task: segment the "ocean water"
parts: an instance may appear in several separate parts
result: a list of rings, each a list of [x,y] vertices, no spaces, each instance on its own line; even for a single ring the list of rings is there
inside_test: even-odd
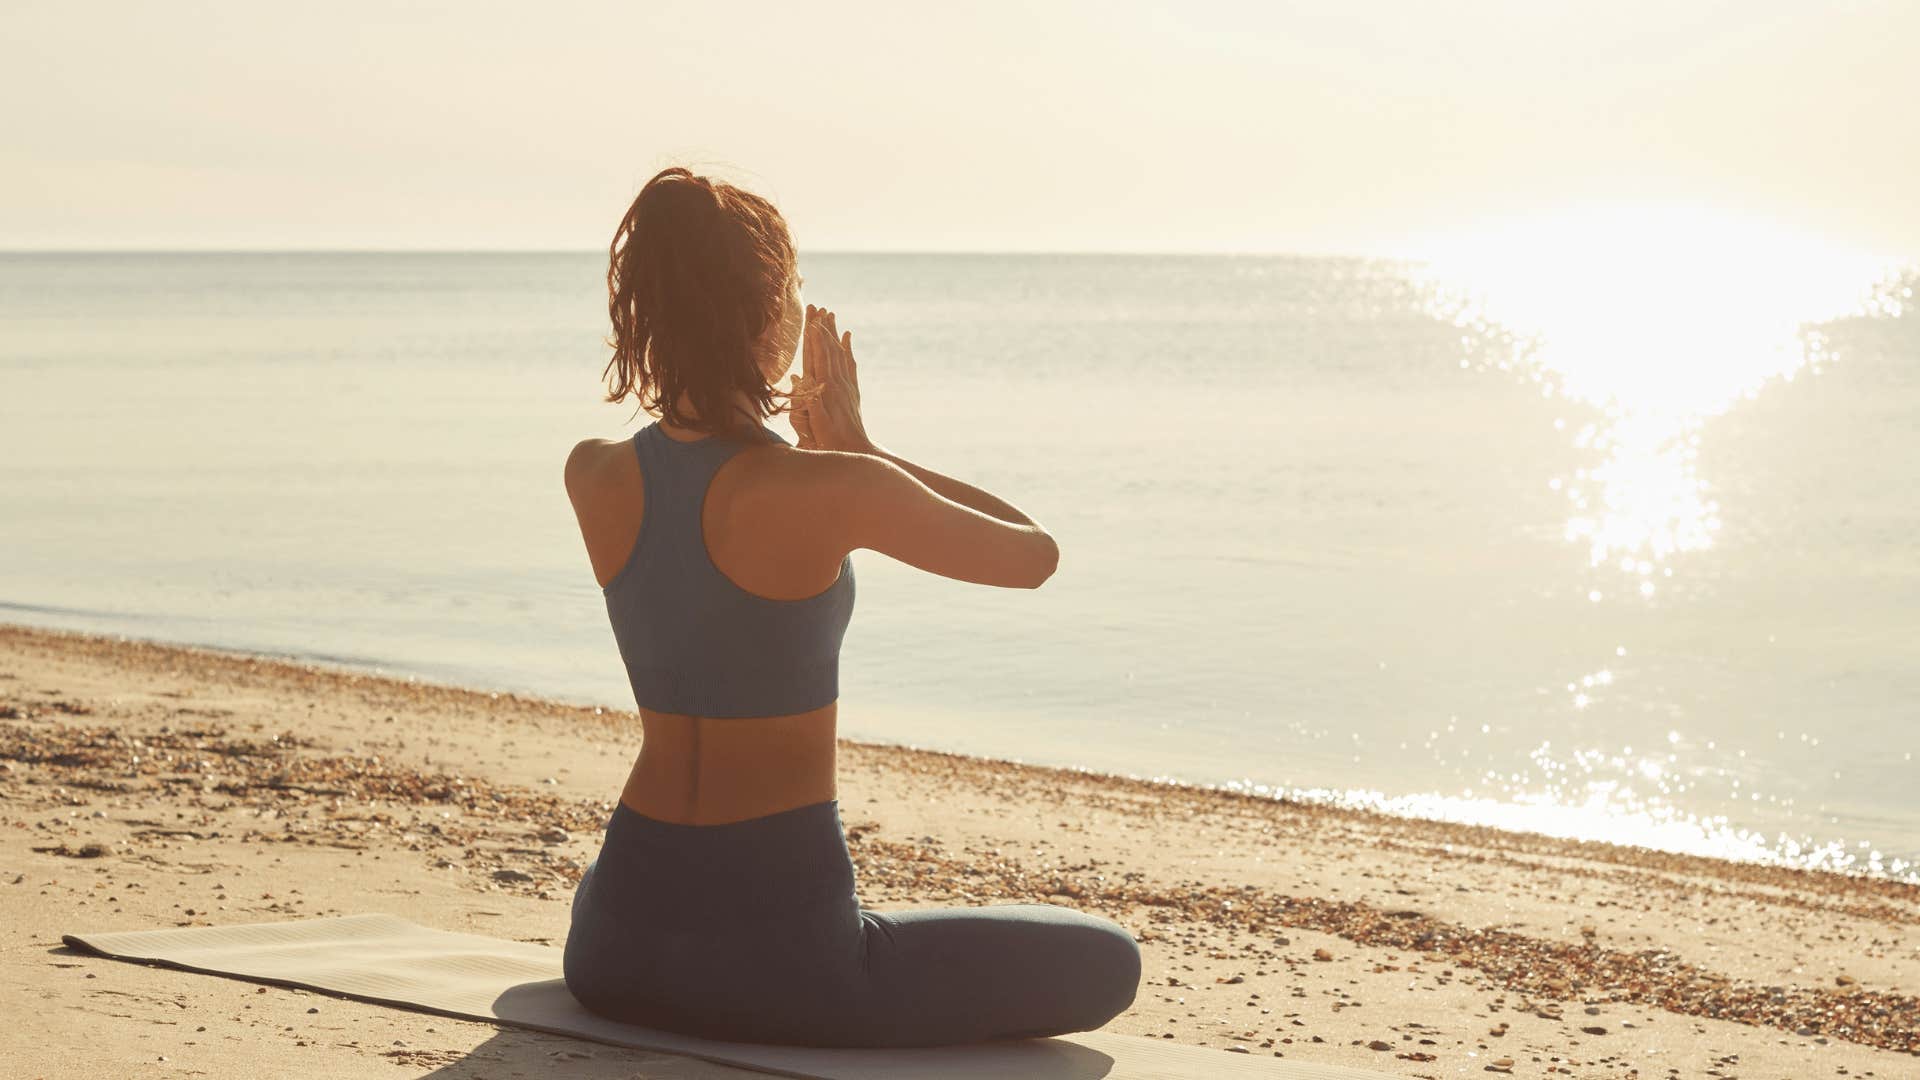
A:
[[[1050,527],[1063,548],[1057,576],[1031,593],[952,583],[858,551],[861,596],[842,656],[842,732],[855,737],[1385,807],[1390,810],[1691,851],[1914,875],[1920,844],[1920,341],[1911,272],[1797,288],[1739,255],[1675,268],[1663,252],[1632,252],[1551,272],[1329,258],[885,255],[804,255],[810,300],[834,307],[859,348],[868,430],[890,450],[998,492]],[[599,400],[605,323],[601,257],[582,254],[0,255],[0,619],[280,654],[631,709],[629,691],[560,479],[565,454],[580,437],[622,437],[650,418]]]

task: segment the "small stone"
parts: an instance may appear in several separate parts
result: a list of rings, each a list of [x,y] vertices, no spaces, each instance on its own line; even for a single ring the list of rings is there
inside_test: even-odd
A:
[[[1390,1043],[1380,1040],[1373,1040],[1367,1044],[1369,1049],[1376,1051],[1387,1051],[1393,1049]]]
[[[1333,960],[1332,954],[1325,948],[1317,948],[1313,955],[1313,959],[1317,961],[1326,962]]]
[[[1580,1030],[1586,1034],[1598,1036],[1607,1035],[1608,1029],[1603,1026],[1583,1026]]]

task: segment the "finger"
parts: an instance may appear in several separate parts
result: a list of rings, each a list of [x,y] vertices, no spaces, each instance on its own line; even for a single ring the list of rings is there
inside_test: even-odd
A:
[[[827,347],[825,351],[831,356],[831,360],[836,370],[840,365],[841,361],[839,345],[839,339],[836,329],[833,313],[827,312],[822,320],[822,334],[827,340]]]
[[[827,351],[823,328],[818,321],[810,321],[806,327],[806,336],[803,348],[803,365],[807,378],[816,382],[827,361],[824,355]]]
[[[821,367],[817,374],[823,375],[831,371],[835,354],[833,335],[827,324],[823,321],[817,329]]]
[[[820,373],[823,390],[825,386],[838,380],[841,376],[842,364],[832,327],[830,312],[821,327],[822,345],[821,351],[822,361]]]

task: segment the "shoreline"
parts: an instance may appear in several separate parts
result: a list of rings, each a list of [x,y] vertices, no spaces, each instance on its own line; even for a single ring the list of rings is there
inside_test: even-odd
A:
[[[1883,881],[1920,888],[1920,863],[1906,873],[1798,864],[1786,859],[1705,854],[1614,840],[1589,838],[1366,806],[1342,795],[1357,790],[1288,788],[1243,780],[1195,781],[1169,776],[1150,776],[1069,764],[1056,764],[950,750],[908,742],[858,738],[840,735],[837,742],[872,750],[891,749],[964,758],[986,764],[1045,770],[1157,786],[1195,790],[1339,812],[1534,839],[1549,842],[1634,852],[1653,858],[1698,859],[1710,863],[1835,875],[1867,882]],[[489,698],[594,712],[630,719],[637,727],[638,715],[635,710],[547,692],[479,687],[421,673],[384,667],[375,660],[315,656],[204,643],[180,642],[113,631],[76,630],[0,620],[0,634],[16,631],[101,640],[115,644],[204,653],[252,663],[263,662],[319,673],[375,678]],[[1390,796],[1374,791],[1388,802],[1425,796]]]
[[[1140,940],[1147,967],[1135,1005],[1105,1030],[1422,1077],[1499,1073],[1621,1077],[1724,1072],[1745,1075],[1903,1075],[1920,1048],[1920,885],[1886,877],[1719,859],[1426,819],[1223,788],[842,738],[840,796],[864,903],[885,908],[1022,901],[1065,903],[1116,918]],[[434,926],[559,942],[567,903],[639,740],[633,712],[217,648],[0,623],[0,882],[8,886],[10,973],[0,977],[0,1000],[21,1008],[52,995],[72,1008],[36,1008],[37,1044],[100,1051],[85,1030],[103,1023],[99,992],[158,981],[188,999],[235,996],[232,982],[71,962],[48,950],[63,930],[254,921],[386,909]],[[450,1042],[454,1057],[564,1042],[368,1006],[353,1013],[416,1040]],[[391,1076],[396,1062],[368,1047],[339,1050],[327,1071]],[[236,1059],[198,1066],[215,1075],[248,1075],[249,1047],[289,1043],[283,1033],[232,1035]],[[212,905],[192,877],[255,878],[269,856],[281,888],[232,887]],[[193,1056],[210,1048],[195,1039],[169,1052]],[[71,1076],[99,1072],[69,1053]],[[313,1071],[319,1058],[295,1054],[292,1067]]]

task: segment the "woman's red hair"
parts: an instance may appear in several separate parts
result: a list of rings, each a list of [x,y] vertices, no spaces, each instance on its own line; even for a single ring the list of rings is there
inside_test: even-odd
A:
[[[608,285],[613,355],[605,369],[610,403],[635,395],[642,407],[673,425],[720,434],[741,430],[740,417],[730,415],[736,395],[743,391],[763,420],[787,410],[774,399],[787,396],[767,384],[760,353],[764,333],[779,320],[797,260],[785,220],[769,201],[756,195],[677,166],[660,171],[642,188],[619,225],[609,249]],[[680,413],[682,394],[698,418]]]

